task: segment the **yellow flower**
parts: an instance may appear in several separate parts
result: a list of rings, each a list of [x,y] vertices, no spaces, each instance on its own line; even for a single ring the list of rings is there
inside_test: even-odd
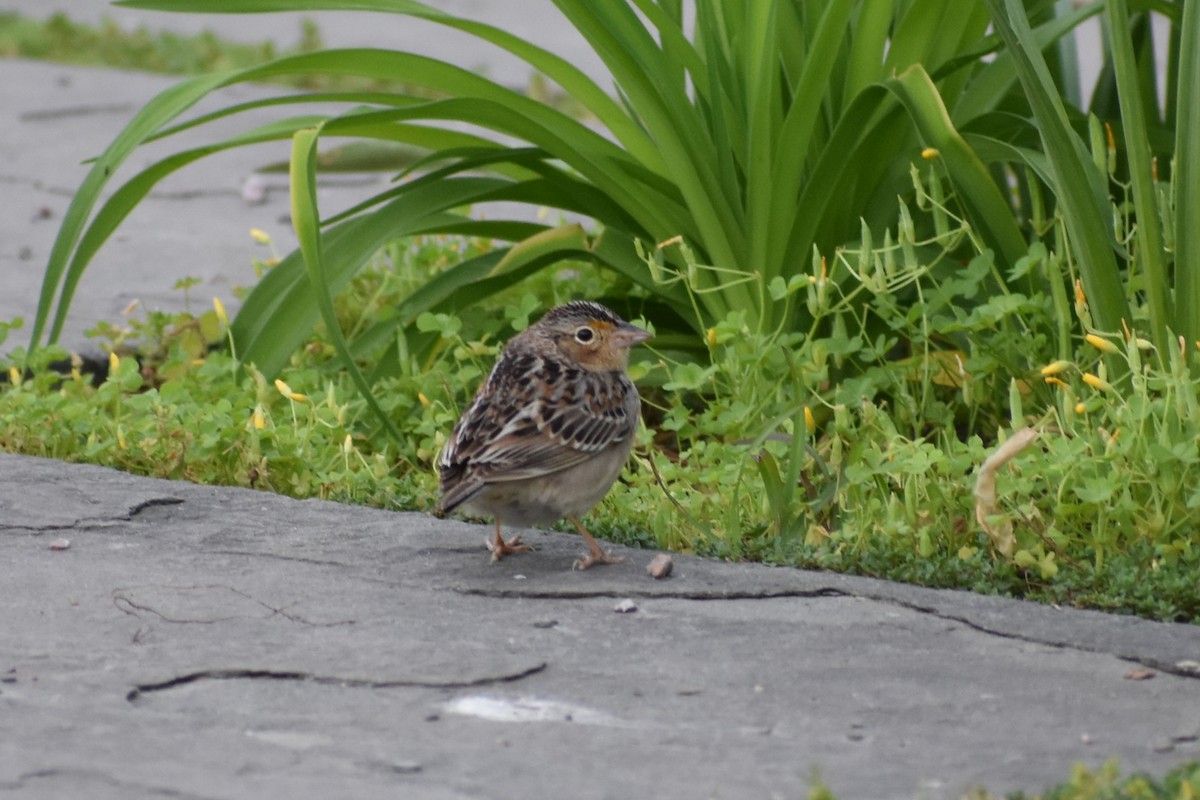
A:
[[[229,319],[225,308],[220,298],[213,296],[213,304],[215,312],[222,325],[227,327],[229,324]]]
[[[926,160],[934,160],[939,156],[939,152],[936,148],[930,147],[925,147],[921,153],[921,157]]]
[[[249,232],[251,237],[260,245],[265,245],[271,243],[271,236],[262,230],[257,228],[252,228]]]
[[[251,420],[253,427],[257,430],[261,430],[265,428],[266,424],[265,418],[261,406],[256,405],[251,416]]]
[[[280,379],[276,379],[275,384],[276,388],[283,396],[291,401],[303,403],[308,402],[308,396],[300,393],[293,392],[286,382]]]
[[[706,336],[706,340],[709,347],[714,347],[718,344],[715,328],[711,327],[707,329]]]
[[[1056,375],[1065,371],[1071,366],[1071,362],[1064,360],[1057,360],[1041,368],[1040,374],[1044,376],[1049,376]]]
[[[1080,402],[1075,405],[1074,409],[1075,413],[1081,416],[1086,414],[1088,409],[1085,403]]]
[[[804,415],[805,427],[809,435],[815,434],[816,428],[815,418],[809,406],[804,406],[803,411]]]
[[[1119,352],[1119,348],[1111,342],[1104,338],[1095,334],[1090,333],[1085,336],[1085,340],[1094,347],[1099,350],[1106,353],[1115,353]]]
[[[428,408],[431,406],[431,403],[427,396],[422,392],[418,392],[418,399],[423,407]]]
[[[18,388],[22,382],[22,375],[19,369],[15,367],[10,367],[9,372],[9,380],[11,385]]]
[[[1067,383],[1058,378],[1053,376],[1049,376],[1044,378],[1044,382],[1049,385],[1055,385],[1064,388],[1069,388]]]
[[[1084,373],[1082,376],[1083,381],[1093,388],[1098,390],[1107,392],[1113,390],[1111,384],[1097,375],[1090,373]]]
[[[109,359],[109,371],[111,376],[118,373],[120,365],[120,357],[114,352],[110,352]]]

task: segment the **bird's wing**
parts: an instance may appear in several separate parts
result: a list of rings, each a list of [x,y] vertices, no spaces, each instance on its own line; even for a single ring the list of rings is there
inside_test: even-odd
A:
[[[459,422],[442,453],[439,470],[443,511],[450,511],[488,483],[521,480],[561,471],[584,461],[596,453],[631,435],[637,421],[630,419],[628,396],[637,391],[627,376],[620,372],[596,373],[532,354],[504,355]]]

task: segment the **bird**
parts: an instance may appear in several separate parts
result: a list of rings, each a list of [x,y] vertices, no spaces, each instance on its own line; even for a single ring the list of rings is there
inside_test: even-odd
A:
[[[607,494],[629,457],[640,417],[640,396],[627,371],[631,348],[652,338],[651,332],[626,322],[609,308],[593,301],[577,300],[550,309],[536,322],[508,341],[492,370],[457,423],[438,458],[439,490],[438,512],[446,514],[458,509],[493,518],[495,530],[486,544],[493,561],[530,549],[518,536],[505,540],[501,524],[529,526],[569,519],[584,540],[589,551],[572,564],[582,571],[597,563],[618,563],[624,560],[603,550],[580,520]]]

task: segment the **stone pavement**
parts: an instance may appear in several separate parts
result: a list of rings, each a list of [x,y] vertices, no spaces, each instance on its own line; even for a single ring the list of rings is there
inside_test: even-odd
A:
[[[677,557],[673,576],[656,582],[644,572],[650,553],[619,548],[627,563],[571,572],[582,542],[570,533],[532,533],[537,552],[490,563],[483,547],[486,527],[428,517],[130,476],[103,468],[0,454],[0,798],[186,798],[799,798],[817,771],[843,799],[954,798],[978,782],[993,790],[1040,789],[1065,779],[1073,762],[1119,757],[1124,768],[1161,771],[1200,754],[1199,629],[830,574]],[[1130,679],[1136,670],[1153,670],[1152,680]],[[614,611],[627,598],[637,611]]]
[[[1200,628],[822,573],[677,557],[673,577],[656,582],[644,573],[651,553],[619,549],[629,561],[580,573],[569,570],[583,544],[573,534],[531,533],[537,552],[491,564],[483,547],[486,527],[428,517],[135,477],[100,468],[0,454],[0,798],[267,798],[797,798],[817,772],[843,798],[957,798],[974,783],[994,791],[1041,790],[1066,778],[1074,761],[1095,765],[1115,755],[1126,770],[1162,771],[1200,755]],[[42,268],[62,212],[84,172],[78,162],[102,148],[138,105],[170,79],[0,60],[0,317],[31,316]],[[271,183],[265,205],[247,206],[239,187],[254,168],[279,153],[245,153],[203,163],[165,184],[122,228],[86,277],[64,342],[80,348],[83,328],[115,316],[135,297],[158,307],[182,302],[170,285],[184,274],[201,277],[195,303],[251,280],[249,226],[263,227],[285,241],[286,185]],[[345,183],[325,186],[331,206],[360,197],[365,188]]]

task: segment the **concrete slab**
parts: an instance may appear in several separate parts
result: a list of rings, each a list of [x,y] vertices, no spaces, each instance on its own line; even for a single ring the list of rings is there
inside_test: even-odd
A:
[[[628,563],[577,573],[569,565],[583,546],[573,534],[532,532],[537,552],[492,564],[483,548],[485,528],[427,517],[135,477],[101,468],[0,454],[0,599],[7,611],[0,641],[0,796],[259,798],[318,796],[463,798],[802,797],[815,770],[846,798],[954,798],[981,782],[995,792],[1043,788],[1066,778],[1070,764],[1119,757],[1125,768],[1161,771],[1200,754],[1200,702],[1194,669],[1200,657],[1200,629],[844,576],[679,557],[672,578],[656,582],[645,574],[648,552],[623,551]],[[621,599],[632,599],[636,612],[614,612]],[[1155,672],[1149,681],[1127,677],[1138,669]]]

